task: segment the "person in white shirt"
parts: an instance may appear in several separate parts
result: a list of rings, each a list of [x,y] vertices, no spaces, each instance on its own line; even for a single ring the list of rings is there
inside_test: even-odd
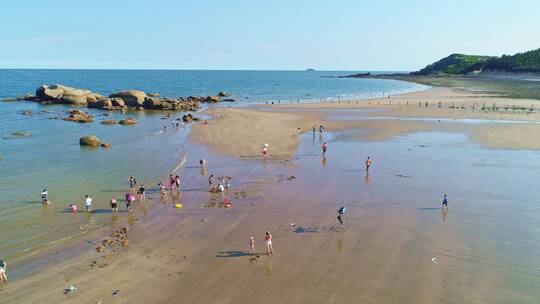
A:
[[[41,193],[41,200],[43,205],[48,204],[48,200],[47,197],[48,193],[46,189],[44,189]]]
[[[86,211],[88,212],[92,212],[92,198],[91,198],[87,195],[85,195],[85,199]]]

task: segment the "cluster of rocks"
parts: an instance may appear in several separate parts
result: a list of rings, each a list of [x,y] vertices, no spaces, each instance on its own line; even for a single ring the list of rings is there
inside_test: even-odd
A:
[[[128,227],[125,226],[116,230],[111,233],[109,238],[105,239],[95,248],[98,253],[104,253],[105,249],[112,253],[116,252],[116,247],[122,247],[127,248],[129,243],[128,236]]]
[[[65,112],[70,115],[69,116],[62,119],[66,121],[71,121],[85,123],[90,123],[94,121],[94,117],[80,110],[73,109]]]
[[[100,109],[126,111],[130,109],[140,110],[144,109],[187,112],[192,111],[197,111],[200,107],[200,103],[217,103],[223,101],[235,101],[231,98],[221,99],[232,95],[226,92],[219,92],[218,95],[213,95],[204,97],[198,96],[194,96],[174,98],[161,97],[155,93],[147,93],[137,90],[129,90],[112,93],[107,97],[91,91],[62,85],[42,85],[36,89],[36,96],[26,95],[22,97],[9,99],[9,101],[16,100],[29,100],[44,103],[73,105],[74,106],[83,106]]]

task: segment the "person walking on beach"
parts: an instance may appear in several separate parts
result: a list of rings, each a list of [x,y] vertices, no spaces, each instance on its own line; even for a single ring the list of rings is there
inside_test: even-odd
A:
[[[324,156],[327,150],[328,146],[326,143],[327,142],[324,142],[321,148],[322,148],[322,153]]]
[[[319,132],[322,133],[326,130],[325,129],[323,125],[319,125]]]
[[[206,165],[206,160],[204,159],[200,159],[199,162],[201,167],[205,167]]]
[[[442,207],[445,208],[445,207],[448,208],[448,205],[447,194],[444,194],[442,202]]]
[[[141,202],[145,201],[146,197],[145,193],[145,189],[144,184],[141,184],[140,189],[139,187],[138,193],[140,196],[140,200]]]
[[[254,237],[252,236],[250,237],[249,246],[249,250],[248,254],[252,255],[253,253],[254,255],[254,248],[255,244]]]
[[[340,224],[343,224],[344,221],[343,220],[344,215],[346,208],[343,206],[339,208],[337,213],[337,217],[336,217]]]
[[[0,282],[6,282],[8,281],[6,271],[7,273],[7,262],[6,264],[5,260],[0,260]]]
[[[370,160],[370,156],[368,156],[365,162],[366,172],[368,175],[369,173],[369,169],[372,163],[371,158]]]
[[[272,240],[272,236],[268,230],[265,235],[265,243],[268,255],[272,255],[273,253]]]
[[[47,198],[48,194],[48,192],[45,188],[41,193],[41,201],[43,205],[47,205],[49,202]]]
[[[313,134],[315,134],[317,129],[316,125],[313,125],[312,130]]]
[[[112,213],[116,213],[118,212],[117,205],[117,200],[115,198],[111,198],[110,203],[110,205]]]
[[[85,195],[85,201],[86,211],[90,213],[93,211],[92,208],[92,198],[87,195]]]

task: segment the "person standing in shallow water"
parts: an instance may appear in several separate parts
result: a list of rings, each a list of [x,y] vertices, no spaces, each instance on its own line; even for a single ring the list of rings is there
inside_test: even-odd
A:
[[[321,148],[322,148],[322,154],[324,155],[326,153],[328,146],[326,143],[327,142],[324,142]]]
[[[370,156],[368,156],[365,162],[366,172],[368,175],[369,173],[369,169],[372,163],[371,158],[370,160]]]
[[[265,235],[265,243],[268,255],[272,255],[273,254],[272,237],[272,236],[268,230]]]
[[[442,202],[442,207],[444,208],[448,208],[448,205],[447,194],[444,194]]]
[[[87,195],[85,195],[85,201],[86,211],[90,213],[93,211],[92,208],[92,198],[91,198]]]

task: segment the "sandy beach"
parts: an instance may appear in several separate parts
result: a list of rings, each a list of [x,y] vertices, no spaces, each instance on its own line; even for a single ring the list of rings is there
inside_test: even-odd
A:
[[[538,229],[525,225],[535,221],[535,215],[522,217],[504,205],[503,201],[531,201],[534,197],[508,196],[532,185],[533,172],[525,174],[512,172],[512,168],[522,168],[532,154],[511,164],[512,183],[489,175],[477,162],[493,170],[516,150],[540,150],[540,112],[503,110],[508,105],[540,106],[536,100],[514,100],[444,88],[435,88],[427,91],[375,99],[329,103],[262,105],[247,107],[214,107],[204,112],[213,118],[193,126],[186,149],[187,160],[180,173],[184,182],[181,196],[163,202],[154,188],[150,190],[148,203],[137,205],[133,216],[122,215],[121,219],[72,243],[55,246],[28,260],[9,265],[13,280],[0,286],[1,303],[391,303],[534,303],[540,296],[540,271],[538,267]],[[129,246],[108,255],[95,251],[96,245],[112,231],[124,225],[129,226]],[[207,192],[209,174],[232,176],[232,185],[222,196]],[[524,224],[506,230],[511,236],[524,234],[530,238],[507,238],[515,250],[510,254],[505,246],[496,242],[504,232],[507,216]],[[268,257],[263,246],[265,230],[273,233],[275,255]],[[232,208],[212,208],[205,205],[225,197],[232,201]],[[347,206],[345,225],[336,225],[335,215],[338,207]],[[368,176],[362,163],[368,155],[374,157],[373,172]],[[451,201],[449,211],[440,208],[441,195],[450,192]],[[256,239],[256,255],[247,255],[249,236]],[[208,159],[208,167],[204,173],[197,165],[200,158]],[[312,125],[324,125],[327,133],[312,133]],[[329,142],[328,154],[321,157],[321,142]],[[269,156],[261,158],[261,146],[269,143]],[[500,110],[480,110],[484,103],[491,106],[495,103]],[[469,161],[476,163],[462,167],[459,174],[451,171]],[[472,151],[470,156],[458,156],[458,151]],[[185,206],[181,210],[173,207],[179,201]],[[77,291],[63,293],[72,284]],[[452,104],[466,109],[449,109]]]

